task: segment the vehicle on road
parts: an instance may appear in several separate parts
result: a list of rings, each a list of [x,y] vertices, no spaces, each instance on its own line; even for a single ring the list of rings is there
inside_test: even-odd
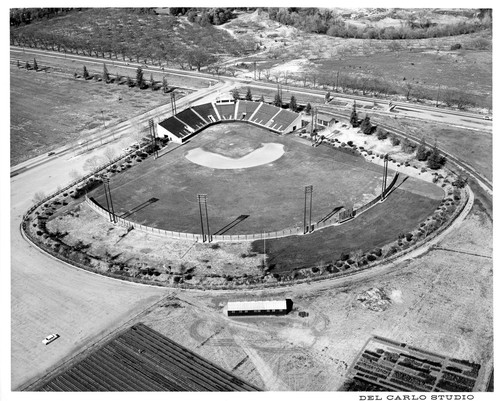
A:
[[[48,157],[49,156],[55,155],[55,153],[56,152],[52,151],[48,153]]]
[[[47,345],[54,341],[58,338],[59,338],[59,334],[55,333],[49,335],[41,341],[43,342],[42,343],[46,345]]]

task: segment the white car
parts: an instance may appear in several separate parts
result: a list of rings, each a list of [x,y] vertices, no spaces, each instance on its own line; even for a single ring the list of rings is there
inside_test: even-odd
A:
[[[47,345],[49,344],[58,338],[59,338],[59,334],[55,333],[54,333],[52,334],[51,334],[44,339],[42,341],[43,344]]]

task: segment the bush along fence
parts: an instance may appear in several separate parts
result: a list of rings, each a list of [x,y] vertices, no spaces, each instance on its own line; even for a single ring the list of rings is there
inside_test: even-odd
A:
[[[317,267],[301,268],[301,272],[312,271],[312,274],[304,274],[284,276],[278,280],[270,274],[251,280],[249,284],[236,280],[220,283],[212,283],[208,284],[202,283],[194,284],[183,282],[179,283],[159,281],[152,278],[146,279],[135,276],[129,276],[108,270],[101,270],[96,267],[101,261],[95,260],[90,256],[83,253],[75,258],[75,255],[67,255],[62,251],[66,247],[62,246],[58,249],[52,245],[43,242],[27,227],[28,221],[23,221],[22,225],[23,231],[28,239],[47,253],[67,263],[91,272],[99,271],[99,273],[109,277],[145,284],[177,288],[206,290],[205,289],[229,290],[241,287],[246,289],[275,288],[304,283],[353,275],[375,266],[387,264],[416,249],[437,236],[450,226],[455,219],[467,208],[467,213],[472,205],[470,201],[470,188],[467,186],[461,190],[460,202],[449,218],[428,235],[420,239],[409,246],[392,253],[379,251],[377,259],[368,259],[370,262],[348,270],[330,269],[322,269]],[[392,248],[391,244],[386,244],[388,249]],[[40,217],[37,222],[42,226]]]
[[[85,203],[93,210],[100,215],[107,218],[114,219],[114,223],[128,228],[132,228],[144,232],[159,235],[168,238],[203,242],[203,236],[199,234],[172,231],[146,226],[127,220],[115,215],[113,218],[109,211],[96,202],[94,198],[85,195]],[[251,234],[217,235],[211,235],[208,242],[233,242],[252,241],[266,239],[274,239],[297,235],[304,235],[302,228],[296,227],[279,231]],[[320,222],[313,226],[316,230],[322,228],[330,227],[344,223],[372,207],[379,202],[389,194],[393,188],[398,178],[399,172],[393,178],[391,183],[384,192],[384,196],[379,195],[371,201],[355,210],[350,210],[346,217],[341,218],[342,212],[337,213],[328,219]]]

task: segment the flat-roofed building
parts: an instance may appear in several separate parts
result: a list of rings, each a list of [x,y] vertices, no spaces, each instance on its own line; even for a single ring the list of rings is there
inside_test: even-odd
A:
[[[238,316],[261,315],[282,315],[287,313],[289,309],[288,306],[292,301],[287,300],[273,300],[251,301],[229,301],[227,305],[227,316]]]

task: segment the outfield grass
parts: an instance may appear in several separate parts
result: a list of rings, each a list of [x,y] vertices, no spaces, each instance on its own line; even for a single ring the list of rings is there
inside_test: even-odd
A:
[[[435,196],[431,197],[419,195],[403,188],[410,188],[412,184],[410,179],[392,193],[383,203],[379,204],[352,220],[342,225],[323,229],[309,235],[288,237],[266,241],[266,250],[268,265],[274,266],[272,272],[279,272],[288,271],[296,268],[313,266],[322,263],[326,264],[334,262],[339,259],[342,252],[348,253],[359,250],[366,252],[386,244],[397,239],[399,234],[411,231],[417,227],[420,222],[424,221],[440,203],[440,199]],[[263,252],[264,241],[254,241],[251,249],[256,252]]]
[[[111,184],[114,208],[117,214],[137,223],[173,231],[201,233],[197,194],[207,194],[210,230],[213,235],[242,215],[250,216],[224,234],[246,234],[275,231],[303,226],[304,186],[313,184],[313,222],[318,221],[338,206],[357,208],[375,197],[381,191],[382,167],[365,161],[361,156],[355,156],[325,147],[312,147],[309,142],[293,136],[282,137],[261,128],[242,123],[230,123],[213,126],[202,132],[189,143],[156,160],[151,158],[111,178]],[[245,152],[260,147],[262,143],[277,143],[285,145],[285,153],[281,158],[271,163],[246,169],[225,170],[203,167],[188,161],[184,156],[190,150],[198,147],[227,156],[241,156]],[[432,184],[410,179],[405,184],[408,189],[436,200],[442,198],[442,191]],[[90,194],[102,205],[106,205],[103,189],[98,188]],[[433,210],[423,201],[427,215]],[[400,207],[405,212],[408,206],[403,204]],[[156,198],[154,202],[147,201]]]
[[[133,221],[150,226],[175,231],[201,233],[197,194],[207,194],[211,233],[215,233],[242,215],[250,216],[225,234],[243,234],[275,231],[303,225],[304,189],[305,185],[314,185],[312,220],[317,221],[338,206],[358,206],[374,198],[381,191],[382,167],[364,161],[361,156],[354,156],[323,147],[312,148],[310,142],[294,137],[283,137],[258,127],[243,123],[231,123],[213,126],[202,132],[189,143],[156,160],[151,158],[111,179],[111,186],[115,211],[120,215],[126,213],[143,204],[153,197],[159,200],[126,217]],[[198,147],[230,157],[240,157],[243,153],[260,147],[264,143],[284,144],[285,153],[281,158],[271,163],[246,169],[225,170],[208,168],[190,162],[183,156],[190,150]],[[102,187],[91,193],[100,204],[106,205]]]

